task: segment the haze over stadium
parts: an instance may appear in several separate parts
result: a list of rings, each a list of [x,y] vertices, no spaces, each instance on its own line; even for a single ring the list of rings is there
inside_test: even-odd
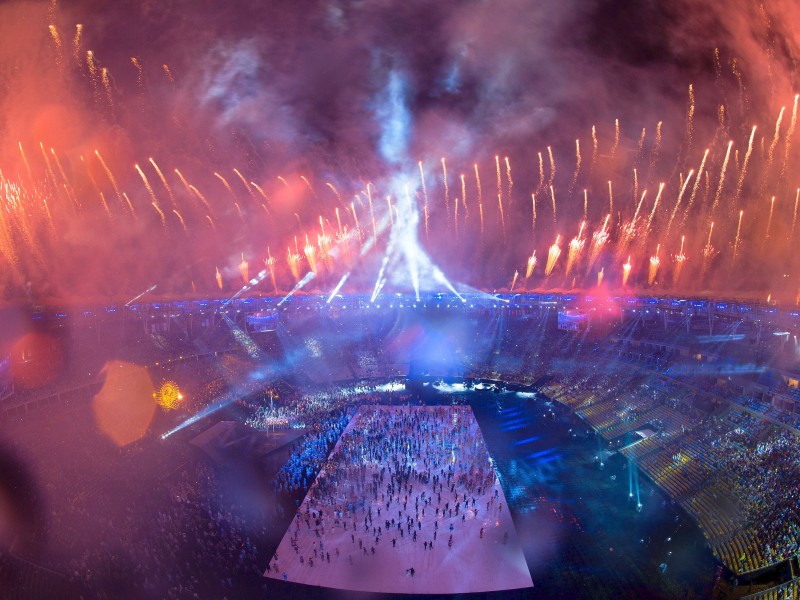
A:
[[[12,583],[19,598],[53,591],[106,597],[123,580],[134,597],[295,594],[302,584],[378,593],[529,593],[529,584],[549,595],[743,596],[747,593],[798,593],[795,512],[780,491],[794,486],[798,358],[800,156],[799,5],[788,0],[528,2],[521,0],[219,2],[55,0],[6,2],[0,9],[0,398],[8,456],[0,455],[0,560],[0,584]],[[349,517],[378,541],[372,511],[409,502],[416,481],[416,502],[436,514],[415,511],[421,537],[440,523],[504,547],[484,555],[514,568],[507,578],[472,546],[438,547],[423,569],[416,545],[402,546],[418,570],[384,574],[383,540],[376,568],[364,544],[350,568],[374,570],[357,583],[336,563],[333,576],[287,557],[347,542]],[[485,565],[466,588],[466,571],[451,571],[440,587],[425,587],[456,555]],[[156,496],[135,515],[116,500],[152,484]],[[126,543],[97,556],[119,519]],[[350,472],[346,459],[356,446],[371,459]],[[69,540],[95,509],[99,528]],[[63,468],[74,450],[77,478],[65,484]],[[590,503],[579,479],[591,482],[603,502]],[[155,538],[184,549],[148,552]],[[441,477],[452,487],[446,522]],[[123,484],[113,476],[123,466],[133,472]],[[434,420],[450,437],[427,435]],[[758,490],[775,490],[777,501],[766,503]],[[136,538],[140,518],[155,529]],[[542,528],[540,513],[557,515]]]

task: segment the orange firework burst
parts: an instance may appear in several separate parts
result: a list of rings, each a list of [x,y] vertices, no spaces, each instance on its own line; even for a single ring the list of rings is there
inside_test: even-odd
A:
[[[629,255],[627,262],[623,264],[622,283],[623,287],[626,287],[631,271],[632,267],[631,262],[631,258]]]
[[[687,258],[684,252],[685,236],[681,236],[681,244],[679,252],[673,258],[675,262],[675,268],[673,272],[673,284],[676,284],[679,278]],[[709,238],[710,240],[710,233]]]
[[[534,270],[537,263],[536,251],[534,250],[531,256],[528,258],[526,272],[526,279],[530,278]]]
[[[242,257],[239,267],[240,273],[244,284],[247,285],[249,278],[249,263],[245,260],[243,252]]]
[[[559,245],[560,238],[560,234],[556,239],[553,245],[550,246],[545,271],[545,276],[549,276],[552,272],[558,259],[561,254],[561,249]]]
[[[649,262],[649,267],[648,284],[653,286],[660,264],[660,256],[659,258],[660,243],[657,247],[655,255],[651,256]]]
[[[584,220],[581,224],[578,235],[571,240],[568,246],[568,254],[565,274],[568,276],[571,272],[572,268],[579,258],[582,251],[585,245],[585,241],[582,236],[586,223]]]

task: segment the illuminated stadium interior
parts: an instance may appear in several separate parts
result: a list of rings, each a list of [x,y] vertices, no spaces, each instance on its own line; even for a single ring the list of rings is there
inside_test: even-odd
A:
[[[798,64],[800,8],[789,0],[620,0],[265,1],[27,0],[0,4],[0,598],[63,598],[745,598],[800,598],[800,345]]]

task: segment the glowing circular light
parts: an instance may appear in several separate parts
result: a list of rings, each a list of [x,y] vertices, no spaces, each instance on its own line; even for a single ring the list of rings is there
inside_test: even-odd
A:
[[[178,404],[183,400],[183,396],[177,384],[173,381],[165,381],[161,386],[158,391],[154,393],[154,397],[159,405],[166,410],[172,410],[177,408]]]

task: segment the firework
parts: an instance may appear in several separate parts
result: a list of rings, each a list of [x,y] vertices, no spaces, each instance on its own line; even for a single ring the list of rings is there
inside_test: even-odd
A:
[[[72,46],[73,50],[73,58],[76,64],[80,64],[81,60],[81,39],[82,35],[83,25],[79,23],[80,24],[76,24],[76,30],[75,34],[73,38]]]
[[[772,196],[770,204],[770,208],[769,212],[767,225],[764,240],[764,245],[770,236],[772,221],[773,214],[776,196]]]
[[[444,194],[444,198],[446,213],[449,220],[449,192],[447,174],[446,161],[444,157],[442,157],[441,160],[443,178]]]
[[[687,258],[684,251],[685,236],[681,236],[681,243],[679,251],[673,258],[675,263],[675,266],[673,272],[673,285],[677,284],[678,279],[679,279]]]
[[[544,164],[542,152],[538,152],[539,179],[539,183],[536,191],[542,190],[544,187]]]
[[[179,221],[184,232],[188,237],[189,233],[189,232],[183,217],[180,212],[176,209],[171,210],[175,214]]]
[[[741,169],[737,185],[734,201],[739,199],[747,171],[748,164],[752,153],[754,137],[757,127],[754,125],[751,131],[747,149]]]
[[[519,275],[519,271],[515,270],[511,285],[509,291],[512,294],[517,281]]]
[[[579,259],[581,253],[585,245],[585,241],[583,238],[583,233],[586,223],[584,220],[580,226],[578,234],[569,242],[567,260],[565,271],[565,276],[569,276],[572,270],[572,268]]]
[[[725,178],[726,171],[730,156],[731,149],[733,145],[733,141],[731,140],[728,145],[724,160],[721,168],[720,173],[719,181],[714,200],[711,209],[712,215],[719,202],[723,187]]]
[[[296,252],[292,252],[290,246],[287,250],[287,261],[288,265],[293,277],[298,281],[300,277],[299,272],[299,265],[301,258],[300,254]]]
[[[576,165],[572,180],[570,184],[570,191],[575,188],[579,174],[581,165],[582,157],[581,159],[580,143],[579,139],[575,139],[576,149]]]
[[[531,256],[528,258],[526,270],[526,283],[528,278],[530,278],[534,271],[535,267],[537,263],[536,251],[534,250]]]
[[[598,258],[602,250],[609,238],[609,233],[608,226],[610,215],[607,215],[601,228],[593,233],[589,256],[588,267],[590,270]]]
[[[660,251],[660,243],[656,249],[655,255],[651,256],[649,261],[649,265],[648,284],[652,286],[655,281],[656,277],[660,264],[659,249]]]
[[[794,133],[797,121],[798,103],[798,99],[800,99],[800,94],[796,94],[794,98],[792,114],[789,127],[786,134],[784,144],[784,155],[781,174],[785,176],[787,162],[788,162],[791,141]]]
[[[668,236],[673,221],[680,206],[681,200],[692,177],[694,173],[694,170],[690,170],[683,184],[680,189],[675,205],[669,219],[666,230]]]
[[[622,269],[623,270],[622,275],[622,285],[624,288],[627,284],[631,271],[632,267],[631,262],[631,257],[629,256],[627,261],[623,264]]]
[[[220,290],[223,288],[223,284],[221,272],[220,272],[219,268],[216,268],[215,279],[218,286]]]
[[[771,166],[774,158],[774,152],[778,144],[780,135],[780,130],[786,106],[782,106],[780,110],[776,121],[774,133],[772,141],[769,147],[768,156],[768,166]]]
[[[686,141],[687,145],[686,150],[687,152],[691,151],[693,131],[693,122],[695,111],[695,97],[692,83],[688,85],[688,102],[686,126]]]
[[[247,260],[246,261],[243,252],[241,256],[241,261],[239,265],[239,269],[244,285],[247,285],[249,281],[249,264]]]
[[[507,195],[509,208],[511,206],[513,197],[512,192],[514,183],[512,177],[510,162],[508,157],[505,157],[504,159],[506,167],[507,186]],[[464,207],[466,212],[466,201],[464,201]],[[463,186],[463,174],[462,176],[462,188]],[[465,195],[461,197],[465,199]]]
[[[278,295],[278,290],[276,281],[275,270],[276,259],[271,255],[269,248],[267,250],[267,257],[265,260],[265,265],[270,275],[271,280],[275,294]]]
[[[422,188],[424,204],[423,208],[424,216],[424,224],[426,236],[426,240],[429,236],[429,218],[428,197],[424,173],[422,161],[418,161],[418,165],[420,176],[421,188]],[[337,219],[338,217],[338,208],[337,210]],[[477,164],[475,167],[477,172]]]
[[[733,261],[735,262],[738,252],[738,248],[740,240],[742,219],[744,211],[740,209],[736,233],[733,250]]]
[[[549,248],[547,261],[545,269],[545,276],[549,276],[552,272],[561,253],[561,249],[559,245],[560,237],[561,236],[557,236],[555,242]]]
[[[499,214],[500,216],[502,227],[504,238],[506,237],[506,226],[505,215],[502,202],[502,196],[498,195]]]

